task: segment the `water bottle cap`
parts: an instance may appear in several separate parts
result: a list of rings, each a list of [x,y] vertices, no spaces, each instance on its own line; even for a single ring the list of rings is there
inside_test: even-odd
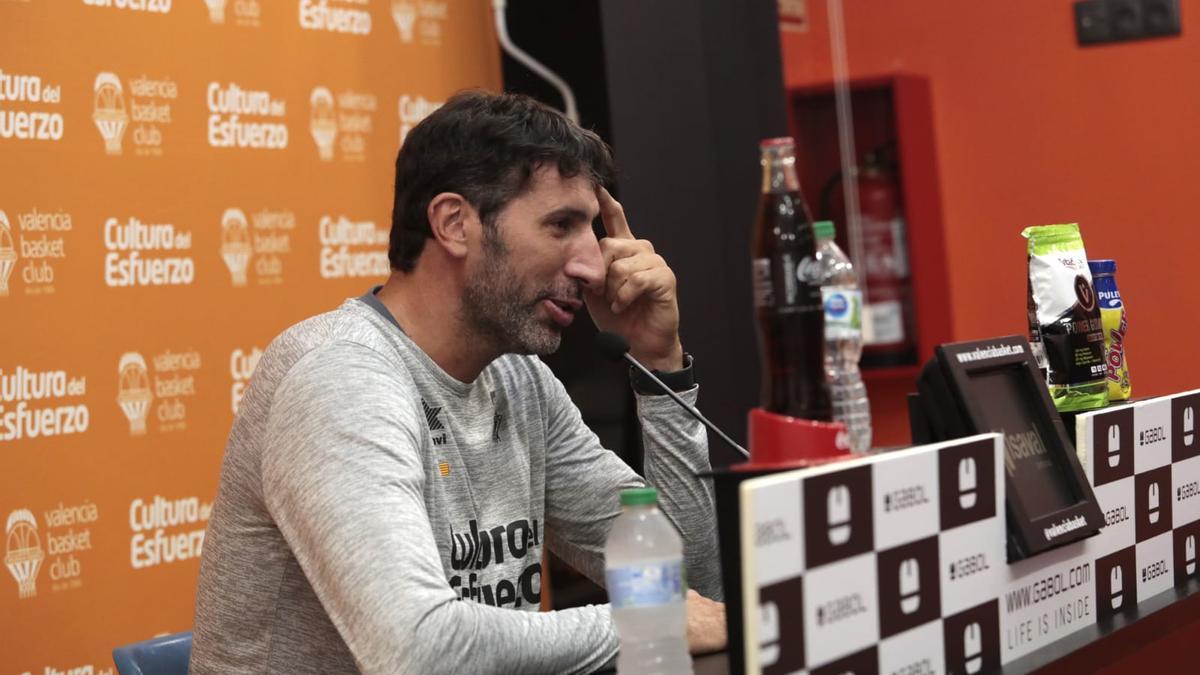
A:
[[[620,494],[620,502],[622,506],[647,505],[655,505],[657,502],[657,490],[653,487],[643,487],[622,490]]]
[[[784,137],[777,137],[764,139],[760,141],[760,148],[765,149],[779,147],[789,147],[794,146],[794,139],[788,135]]]
[[[1112,259],[1099,259],[1088,261],[1090,271],[1093,275],[1102,274],[1115,274],[1117,270],[1116,262]]]
[[[813,224],[814,235],[818,238],[827,238],[832,239],[835,235],[835,224],[831,221],[826,220],[824,221],[818,221]]]

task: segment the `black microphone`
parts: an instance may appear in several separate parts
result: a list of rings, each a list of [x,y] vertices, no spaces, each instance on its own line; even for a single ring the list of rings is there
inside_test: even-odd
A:
[[[625,361],[645,375],[675,402],[723,440],[746,459],[750,458],[749,453],[706,418],[693,406],[687,403],[665,384],[651,371],[629,354],[630,345],[623,337],[614,333],[601,331],[596,335],[594,344],[604,357],[614,361]]]

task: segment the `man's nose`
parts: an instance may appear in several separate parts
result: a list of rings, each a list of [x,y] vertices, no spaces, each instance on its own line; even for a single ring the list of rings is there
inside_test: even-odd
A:
[[[566,275],[581,282],[588,289],[594,292],[602,290],[606,275],[603,255],[598,241],[593,233],[589,230],[577,239],[573,245],[566,265],[564,269]]]

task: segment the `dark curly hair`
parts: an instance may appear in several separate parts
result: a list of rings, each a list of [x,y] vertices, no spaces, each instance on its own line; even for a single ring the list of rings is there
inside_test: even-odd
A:
[[[582,129],[558,112],[524,95],[471,90],[458,93],[409,131],[396,160],[395,194],[388,256],[392,268],[406,272],[412,271],[427,239],[433,237],[426,210],[438,193],[449,192],[461,194],[479,213],[484,225],[492,228],[500,211],[527,188],[534,171],[544,164],[554,163],[563,177],[583,175],[596,185],[610,185],[615,171],[610,147],[592,131]]]

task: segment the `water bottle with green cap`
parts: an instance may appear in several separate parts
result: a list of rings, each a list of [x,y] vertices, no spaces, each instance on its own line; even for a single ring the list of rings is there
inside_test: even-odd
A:
[[[872,431],[869,403],[859,364],[862,352],[862,316],[863,300],[856,273],[851,262],[835,241],[835,227],[831,221],[818,221],[813,226],[817,242],[817,259],[824,306],[825,354],[826,379],[829,383],[834,420],[844,422],[848,430],[851,449],[856,452],[864,452],[871,447]]]
[[[621,514],[613,523],[606,545],[606,579],[613,617],[620,643],[617,665],[618,673],[692,674],[692,665],[687,642],[686,582],[684,573],[682,540],[674,527],[658,508],[658,492],[653,486],[622,490],[620,494]]]

